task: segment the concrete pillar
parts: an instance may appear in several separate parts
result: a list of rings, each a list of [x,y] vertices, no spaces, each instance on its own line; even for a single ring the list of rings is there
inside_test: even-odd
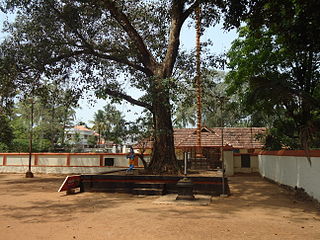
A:
[[[117,151],[117,146],[114,144],[112,148],[112,153],[116,153]]]
[[[122,147],[122,153],[127,153],[127,149],[125,143]]]
[[[234,175],[234,166],[233,151],[227,150],[226,150],[222,153],[224,153],[224,158],[225,170],[225,174],[226,176],[230,176]]]

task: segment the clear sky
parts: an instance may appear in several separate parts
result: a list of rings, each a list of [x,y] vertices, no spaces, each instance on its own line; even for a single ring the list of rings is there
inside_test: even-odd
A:
[[[238,36],[235,30],[227,32],[221,29],[223,25],[219,25],[207,29],[202,37],[202,40],[211,39],[214,45],[210,48],[212,52],[219,54],[226,51],[230,48],[231,42]],[[95,103],[89,100],[85,97],[80,103],[81,108],[77,109],[76,114],[76,122],[82,121],[88,123],[93,120],[94,113],[98,110],[103,108],[103,106],[107,104],[107,101],[103,100],[96,99]],[[182,30],[181,35],[181,44],[182,48],[191,49],[195,47],[195,32],[194,28],[188,28],[186,23]],[[129,103],[125,104],[117,105],[117,109],[121,111],[125,116],[127,121],[134,121],[141,114],[142,108],[137,106],[133,106]],[[0,12],[0,27],[2,30],[2,25],[7,16]],[[133,97],[138,97],[141,95],[138,91],[133,91]],[[2,33],[0,33],[0,42],[6,36]],[[13,20],[13,16],[9,16],[9,20]]]

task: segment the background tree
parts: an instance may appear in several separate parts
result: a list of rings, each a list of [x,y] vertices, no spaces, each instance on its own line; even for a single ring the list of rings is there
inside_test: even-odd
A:
[[[97,146],[98,138],[97,136],[93,135],[92,135],[88,137],[88,145],[93,148]]]
[[[103,136],[108,140],[112,141],[117,144],[123,143],[125,141],[127,133],[126,122],[124,118],[124,115],[113,106],[109,104],[108,104],[103,108],[104,110],[104,114],[106,126],[107,126],[104,132],[103,131]]]
[[[202,70],[202,125],[209,127],[217,127],[221,125],[221,108],[223,107],[224,125],[232,127],[246,125],[246,116],[242,110],[241,106],[238,102],[236,96],[228,97],[226,91],[227,86],[225,82],[225,73],[214,69],[207,69]],[[180,97],[174,114],[175,118],[174,123],[176,127],[194,127],[196,123],[196,105],[195,92],[191,82],[183,87],[184,91],[181,91]],[[221,97],[228,99],[222,104],[220,100]]]
[[[116,109],[116,107],[110,104],[107,104],[107,105],[103,107],[103,110],[99,110],[95,113],[94,117],[94,121],[91,122],[95,125],[93,125],[92,129],[96,131],[104,140],[108,140],[113,142],[117,144],[123,143],[126,141],[127,131],[127,123],[124,118],[124,116],[121,112]]]
[[[71,126],[73,120],[73,116],[75,112],[74,108],[78,106],[78,94],[67,88],[62,80],[57,79],[51,82],[46,81],[37,91],[42,109],[42,128],[43,134],[46,138],[50,140],[51,144],[50,150],[55,152],[55,148],[59,146],[64,148],[65,132],[66,128]]]
[[[20,9],[15,23],[9,26],[11,36],[7,42],[11,49],[15,49],[22,58],[16,59],[18,65],[25,66],[36,66],[42,71],[56,71],[75,72],[80,75],[81,80],[92,83],[100,96],[111,96],[117,99],[123,99],[133,104],[146,108],[152,113],[154,126],[154,143],[153,154],[150,166],[150,170],[157,172],[169,171],[176,172],[178,168],[174,150],[172,121],[171,116],[171,92],[174,88],[177,80],[172,77],[179,50],[181,28],[185,22],[192,14],[195,8],[202,2],[204,15],[203,28],[213,24],[219,16],[217,5],[222,1],[200,1],[194,0],[182,1],[178,0],[142,1],[135,0],[131,1],[120,0],[114,1],[66,1],[40,0],[28,1],[6,0],[2,5],[3,9]],[[126,91],[128,84],[143,91],[145,95],[139,99],[135,99]],[[124,76],[123,80],[119,81],[119,75]]]
[[[9,119],[5,114],[1,114],[0,112],[0,152],[8,152],[12,146],[13,137],[13,133],[12,129],[10,125]]]
[[[98,142],[101,143],[101,138],[102,134],[106,129],[107,127],[105,119],[104,111],[102,110],[98,110],[94,115],[94,119],[91,123],[93,124],[92,129],[92,130],[96,131],[99,135],[98,136]]]
[[[34,111],[33,148],[35,152],[51,151],[55,151],[57,147],[63,147],[64,139],[64,132],[66,127],[71,125],[71,117],[74,113],[73,105],[75,104],[74,99],[70,100],[66,95],[68,95],[68,91],[64,91],[60,89],[59,94],[61,96],[55,96],[54,106],[51,106],[49,101],[52,96],[42,88],[38,88],[32,99],[34,103]],[[13,145],[11,151],[25,152],[28,151],[28,143],[29,135],[28,135],[30,124],[30,109],[31,99],[30,97],[26,97],[15,104],[12,116],[11,126],[14,134]],[[52,113],[53,110],[54,116]]]
[[[0,72],[3,74],[0,74],[0,152],[5,152],[9,151],[12,146],[13,136],[13,132],[12,128],[10,124],[10,119],[12,115],[12,110],[14,103],[14,98],[17,92],[15,84],[11,80],[15,73],[13,71],[9,71],[9,69],[12,69],[12,62],[8,61],[6,57],[2,56],[0,58]]]
[[[42,137],[42,133],[41,129],[41,121],[42,117],[41,116],[42,110],[40,102],[37,97],[27,97],[16,104],[11,124],[13,129],[14,136],[13,145],[12,151],[19,152],[29,152],[29,148],[30,134],[31,130],[30,127],[31,117],[33,117],[33,127],[32,131],[33,145],[33,151],[35,152],[48,151],[50,145],[50,141]],[[33,108],[33,116],[31,116],[31,108]]]
[[[316,9],[320,7],[319,1],[257,1],[249,12],[245,12],[244,17],[247,21],[247,26],[240,29],[240,38],[235,41],[228,55],[230,62],[229,66],[232,70],[228,76],[231,92],[237,93],[247,110],[252,113],[256,111],[262,112],[265,116],[273,116],[273,125],[276,129],[271,132],[283,145],[294,148],[304,148],[308,150],[308,146],[319,147],[318,135],[320,123],[319,107],[320,103],[320,82],[319,77],[320,51],[320,44],[316,37],[320,35],[320,14]]]
[[[128,143],[130,144],[134,144],[143,141],[143,140],[152,138],[153,134],[153,125],[152,118],[151,114],[145,111],[145,114],[144,114],[135,120],[135,122],[128,122],[126,123],[127,127],[127,134],[126,138]]]

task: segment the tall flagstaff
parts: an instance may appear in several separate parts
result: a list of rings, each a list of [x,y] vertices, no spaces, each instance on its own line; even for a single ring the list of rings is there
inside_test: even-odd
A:
[[[201,12],[200,7],[199,5],[196,9],[196,85],[197,105],[197,140],[196,157],[203,157],[201,145],[201,132],[202,112],[202,99],[201,76],[201,45],[200,41],[201,31]]]

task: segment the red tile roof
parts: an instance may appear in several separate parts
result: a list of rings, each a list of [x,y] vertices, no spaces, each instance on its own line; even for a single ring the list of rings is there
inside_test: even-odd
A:
[[[263,144],[261,141],[256,139],[257,134],[262,134],[266,132],[266,128],[259,127],[245,128],[236,127],[234,128],[223,128],[223,146],[231,146],[234,148],[262,148]],[[182,129],[174,129],[174,139],[176,148],[193,147],[197,146],[197,139],[196,128],[186,128]],[[203,127],[201,131],[201,147],[217,147],[222,145],[222,128],[209,128]],[[151,147],[151,141],[147,140],[146,148]]]
[[[93,131],[89,129],[82,125],[76,125],[78,126],[74,126],[74,130],[75,129],[82,131],[93,132]]]

